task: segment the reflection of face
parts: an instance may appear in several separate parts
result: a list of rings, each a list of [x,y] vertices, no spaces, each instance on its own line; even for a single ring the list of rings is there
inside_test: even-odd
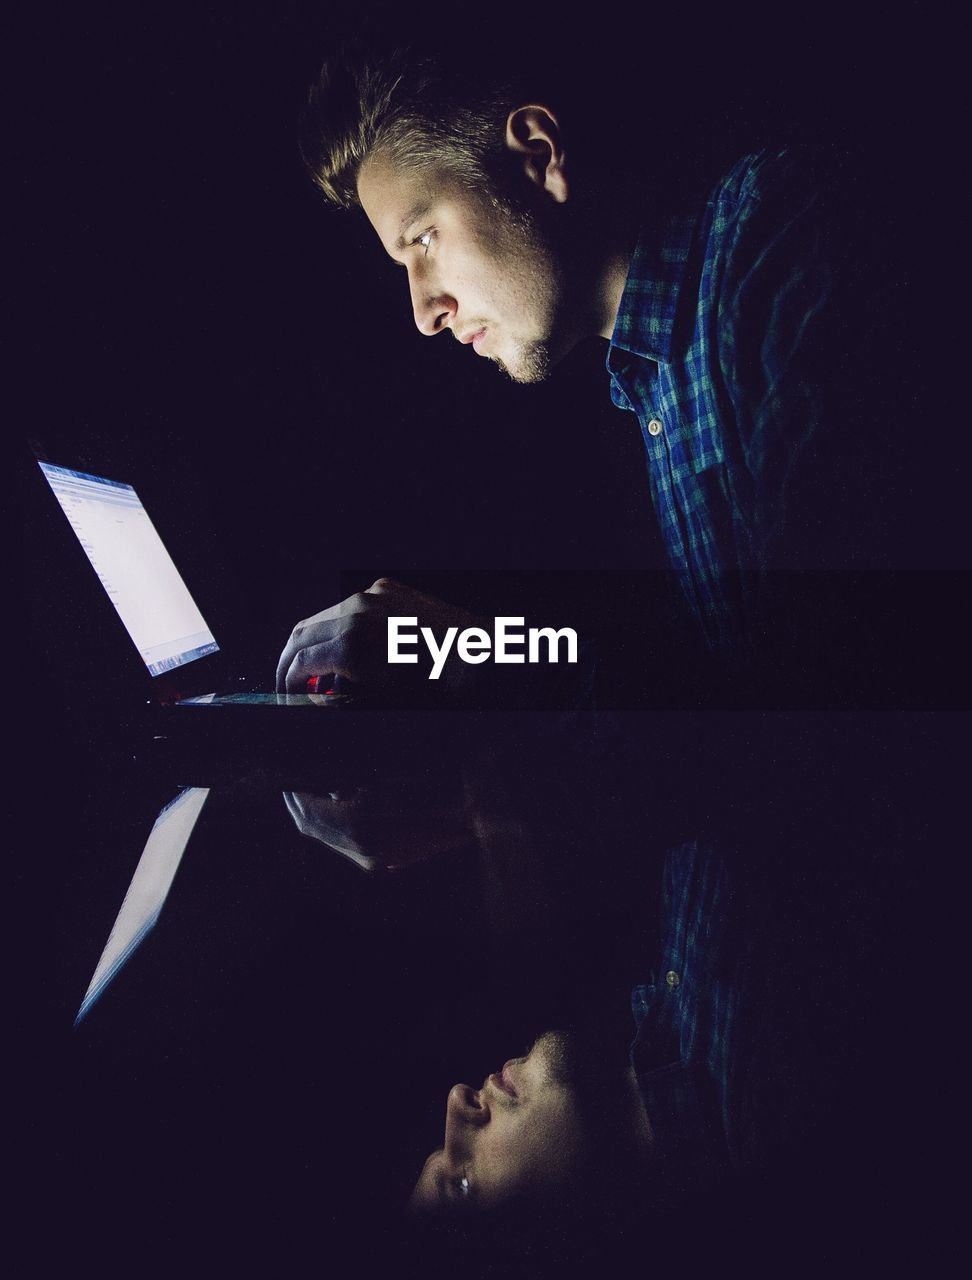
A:
[[[647,1118],[628,1070],[612,1069],[594,1058],[593,1046],[579,1045],[563,1032],[547,1032],[537,1040],[526,1057],[507,1061],[501,1071],[490,1076],[479,1090],[457,1083],[448,1094],[444,1145],[426,1160],[412,1196],[413,1209],[444,1208],[451,1204],[488,1208],[519,1198],[542,1198],[556,1193],[578,1170],[585,1157],[585,1115],[590,1099],[584,1091],[606,1091],[610,1099],[610,1112],[629,1129],[634,1144],[649,1136]]]
[[[556,1078],[553,1070],[557,1033],[548,1033],[536,1042],[527,1056],[507,1062],[500,1071],[488,1077],[479,1091],[457,1083],[448,1094],[444,1146],[427,1159],[413,1194],[412,1204],[419,1209],[468,1200],[482,1206],[496,1205],[519,1193],[555,1185],[569,1173],[578,1151],[572,1087]]]
[[[432,335],[447,329],[459,340],[496,363],[518,382],[537,382],[545,376],[551,364],[563,356],[578,339],[565,322],[565,286],[560,261],[532,218],[514,216],[504,204],[462,186],[443,168],[403,169],[378,152],[362,166],[357,187],[361,204],[389,255],[406,268],[415,322],[422,334]]]

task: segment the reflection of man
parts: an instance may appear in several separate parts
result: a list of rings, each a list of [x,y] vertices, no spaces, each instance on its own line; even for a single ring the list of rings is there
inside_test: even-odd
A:
[[[442,772],[430,779],[427,775],[391,772],[359,784],[343,785],[322,794],[305,790],[284,792],[284,802],[298,832],[338,853],[365,872],[395,870],[423,863],[440,853],[462,847],[472,839],[470,822],[458,783],[442,777]]]
[[[585,1017],[574,1029],[541,1035],[526,1056],[509,1061],[477,1089],[459,1083],[449,1092],[443,1145],[427,1159],[411,1199],[416,1210],[488,1210],[523,1204],[584,1208],[625,1201],[635,1213],[719,1184],[726,1173],[758,1168],[800,1142],[803,1119],[823,1128],[821,1102],[829,1088],[825,1066],[832,1046],[820,1042],[808,1052],[805,1029],[796,1041],[788,1040],[790,1024],[805,1027],[808,1018],[792,968],[771,941],[769,898],[749,888],[748,871],[739,863],[696,840],[669,853],[664,869],[657,964],[649,982],[633,988],[632,1004],[637,1030],[627,1061],[594,1019]]]
[[[631,156],[611,154],[612,127],[582,131],[553,98],[539,96],[529,76],[508,82],[470,67],[396,54],[388,58],[329,62],[313,92],[304,125],[303,152],[316,182],[333,204],[362,208],[389,257],[404,271],[416,326],[426,336],[447,332],[520,382],[537,382],[585,338],[606,338],[613,403],[638,415],[656,521],[694,629],[712,649],[733,649],[752,628],[757,578],[769,567],[828,564],[832,555],[854,556],[836,525],[853,495],[845,450],[820,487],[813,473],[825,424],[825,385],[848,361],[847,334],[830,312],[834,266],[818,192],[798,154],[781,147],[746,156],[700,194],[691,196],[657,178],[647,195],[630,187]],[[374,682],[385,655],[377,641],[389,609],[420,616],[435,604],[397,587],[387,601],[365,592],[299,625],[282,657],[278,685],[299,690],[313,674],[335,672]],[[846,437],[860,433],[845,399],[841,425]]]
[[[587,1044],[585,1036],[561,1030],[542,1034],[524,1057],[509,1061],[477,1090],[459,1083],[449,1092],[443,1146],[427,1159],[411,1198],[414,1210],[495,1209],[519,1200],[530,1203],[574,1198],[601,1165],[598,1156],[610,1150],[614,1169],[623,1163],[630,1178],[648,1177],[656,1148],[653,1131],[631,1067],[613,1059],[602,1044]],[[593,1094],[602,1093],[601,1106],[593,1107]],[[598,1066],[596,1087],[590,1078],[594,1064]]]

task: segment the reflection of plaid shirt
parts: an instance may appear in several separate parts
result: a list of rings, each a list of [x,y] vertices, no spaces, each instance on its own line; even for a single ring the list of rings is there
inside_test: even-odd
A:
[[[696,841],[671,851],[665,863],[661,909],[661,961],[648,983],[634,988],[631,999],[637,1031],[630,1055],[661,1152],[690,1176],[717,1173],[731,1163],[745,1162],[754,1143],[748,1124],[751,1058],[761,1038],[764,962],[762,910],[753,896],[743,892],[739,869],[712,848]]]
[[[757,578],[766,567],[791,567],[784,540],[793,522],[785,509],[794,467],[820,424],[821,355],[818,340],[828,328],[820,314],[833,289],[816,195],[790,150],[744,156],[715,188],[702,208],[690,216],[656,220],[644,227],[631,264],[608,354],[613,403],[637,414],[644,437],[652,501],[670,562],[710,647],[731,645],[751,628]]]

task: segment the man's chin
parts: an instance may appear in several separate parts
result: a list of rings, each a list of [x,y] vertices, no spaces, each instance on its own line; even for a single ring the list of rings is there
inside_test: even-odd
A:
[[[507,377],[514,382],[521,385],[528,385],[542,382],[548,377],[556,361],[552,359],[548,346],[543,343],[536,343],[518,350],[513,354],[505,358],[499,355],[487,354],[487,358]]]
[[[551,375],[581,343],[581,337],[567,339],[561,336],[558,340],[539,341],[519,347],[512,355],[503,356],[484,353],[509,379],[518,384],[527,385],[539,383],[548,379]]]

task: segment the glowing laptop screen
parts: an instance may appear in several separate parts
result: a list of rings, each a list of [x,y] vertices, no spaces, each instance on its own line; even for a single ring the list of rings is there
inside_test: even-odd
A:
[[[40,466],[82,546],[151,675],[155,676],[218,650],[218,646],[132,485],[41,462]]]
[[[194,827],[209,793],[209,788],[186,788],[166,805],[156,819],[115,922],[75,1020],[76,1024],[83,1019],[108,985],[155,926],[167,897]]]

